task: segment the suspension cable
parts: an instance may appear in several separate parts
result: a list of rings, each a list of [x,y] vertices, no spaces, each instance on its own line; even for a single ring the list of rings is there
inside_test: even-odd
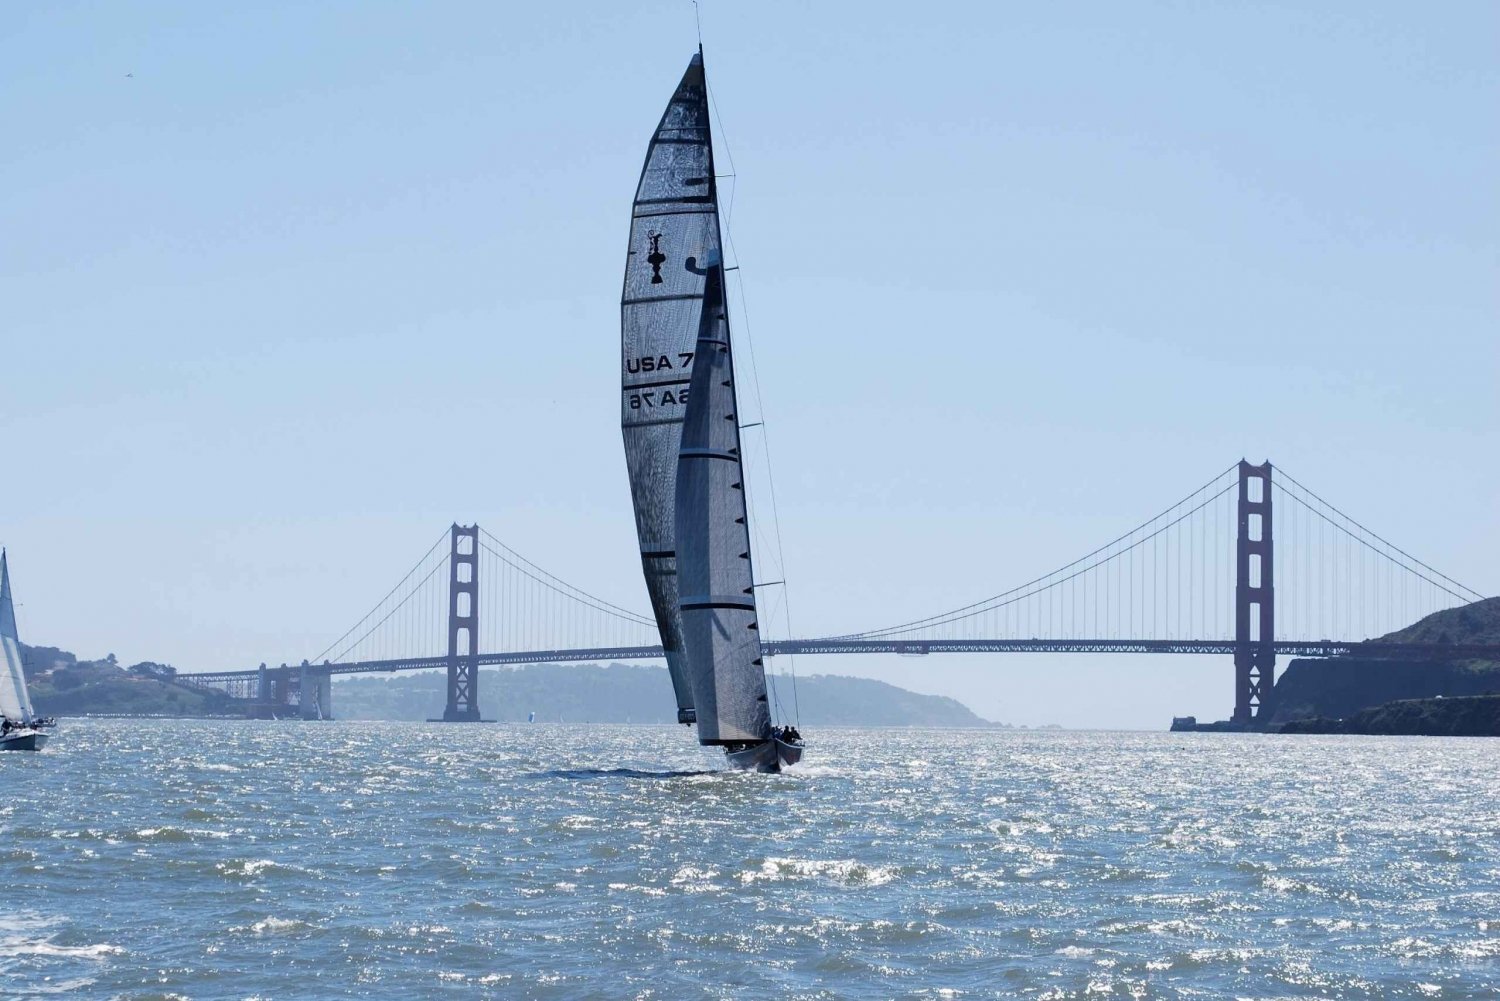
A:
[[[341,658],[356,647],[371,635],[388,620],[419,592],[420,588],[438,572],[445,565],[445,561],[436,563],[426,575],[407,596],[356,640],[343,649],[338,656]]]
[[[899,625],[839,636],[834,638],[847,639],[870,638],[970,617],[959,613],[976,614],[1011,603],[1001,601],[1044,581],[1050,580],[1108,550],[1179,508],[1212,487],[1225,476],[1237,468],[1237,463],[1216,474],[1206,483],[1152,518],[1145,521],[1102,546],[1048,573],[986,599],[949,611]],[[1128,550],[1123,549],[1107,559],[1084,569],[1090,569],[1114,559]],[[1210,497],[1209,501],[1216,499],[1227,491],[1227,487]],[[1205,501],[1188,514],[1194,513],[1209,502]],[[1029,596],[1030,592],[1012,600]],[[1139,543],[1132,543],[1131,548]]]
[[[655,621],[599,598],[556,577],[525,558],[486,531],[481,529],[484,536],[495,543],[503,553],[481,541],[481,546],[493,556],[535,582],[571,600],[594,607],[598,611],[641,625],[655,627]]]
[[[315,657],[311,659],[312,664],[323,661],[328,653],[340,644],[363,625],[366,621],[379,612],[380,608],[413,576],[449,535],[449,530],[445,529],[428,550],[387,594],[367,613],[336,640]]]
[[[1016,595],[1003,602],[971,610],[956,610],[962,613],[930,623],[930,625],[945,625],[977,616],[1051,591],[1075,578],[1116,561],[1127,553],[1132,554],[1143,545],[1185,520],[1237,487],[1236,483],[1231,483],[1172,521],[1107,557],[1051,582],[1042,587]],[[1135,578],[1137,571],[1133,568],[1125,573],[1129,580],[1129,606],[1127,612],[1131,619],[1130,629],[1135,630]],[[874,631],[847,638],[876,638],[890,635],[890,629]],[[1140,610],[1143,630],[1145,610],[1143,605]],[[1143,560],[1141,573],[1145,573]],[[905,627],[892,627],[904,631]]]
[[[1402,550],[1355,520],[1331,503],[1325,500],[1299,482],[1281,467],[1277,465],[1276,472],[1304,492],[1368,535],[1429,572],[1473,596],[1463,601],[1484,600],[1485,596],[1442,573],[1429,565]]]
[[[1308,504],[1294,493],[1272,482],[1283,494],[1345,535],[1352,541],[1357,542],[1367,550],[1375,553],[1390,562],[1425,581],[1453,597],[1465,603],[1475,600],[1457,592],[1417,570],[1403,563],[1366,541],[1331,519],[1327,515]],[[1430,568],[1406,554],[1401,554],[1429,570],[1435,575],[1472,594],[1478,595],[1461,584]],[[1342,516],[1342,512],[1338,512],[1331,504],[1327,506]],[[1384,543],[1397,552],[1402,552],[1388,543]],[[1352,519],[1347,519],[1352,523],[1363,530],[1362,526],[1358,526]],[[1348,570],[1352,575],[1352,558]],[[1483,600],[1483,596],[1479,596],[1477,600]],[[1353,612],[1351,608],[1350,614],[1352,619]],[[1375,533],[1369,533],[1372,537]],[[1353,589],[1349,589],[1351,594]]]

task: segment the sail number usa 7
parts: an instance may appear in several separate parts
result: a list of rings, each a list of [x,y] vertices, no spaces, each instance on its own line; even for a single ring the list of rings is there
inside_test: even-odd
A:
[[[640,357],[632,359],[626,359],[625,366],[627,373],[632,374],[685,370],[690,367],[694,356],[694,352],[681,352],[676,355],[677,363],[673,363],[672,356],[664,355],[656,355]]]

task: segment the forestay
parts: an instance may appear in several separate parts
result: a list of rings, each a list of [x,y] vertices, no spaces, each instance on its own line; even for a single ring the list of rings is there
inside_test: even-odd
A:
[[[701,262],[720,257],[708,106],[701,56],[694,56],[651,140],[635,198],[622,297],[622,428],[644,574],[683,721],[690,720],[695,695],[686,674],[678,596],[678,567],[674,512],[678,453],[703,305],[705,274]]]

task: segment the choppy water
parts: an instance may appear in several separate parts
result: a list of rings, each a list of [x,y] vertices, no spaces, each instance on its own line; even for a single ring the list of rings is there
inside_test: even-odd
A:
[[[1500,992],[1500,757],[1486,740],[1207,735],[838,730],[813,733],[809,763],[781,777],[725,773],[678,728],[69,721],[42,755],[0,754],[0,871],[7,903],[0,920],[0,995],[93,998],[560,998],[1215,997],[1468,998]]]

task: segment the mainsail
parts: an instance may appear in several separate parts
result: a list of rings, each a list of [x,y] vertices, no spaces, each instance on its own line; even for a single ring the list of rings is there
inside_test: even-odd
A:
[[[0,714],[13,721],[29,723],[34,719],[34,714],[25,682],[9,575],[7,554],[0,549],[0,646],[3,650],[4,664],[0,668]]]
[[[644,574],[677,699],[679,721],[692,722],[695,702],[684,659],[674,515],[679,444],[689,392],[707,278],[702,262],[721,257],[707,96],[701,56],[695,54],[651,139],[636,194],[622,296],[622,428]]]
[[[704,305],[679,454],[676,490],[676,529],[681,612],[689,672],[695,697],[699,743],[735,745],[768,741],[772,731],[758,627],[733,366],[721,260],[717,255],[708,261]]]

